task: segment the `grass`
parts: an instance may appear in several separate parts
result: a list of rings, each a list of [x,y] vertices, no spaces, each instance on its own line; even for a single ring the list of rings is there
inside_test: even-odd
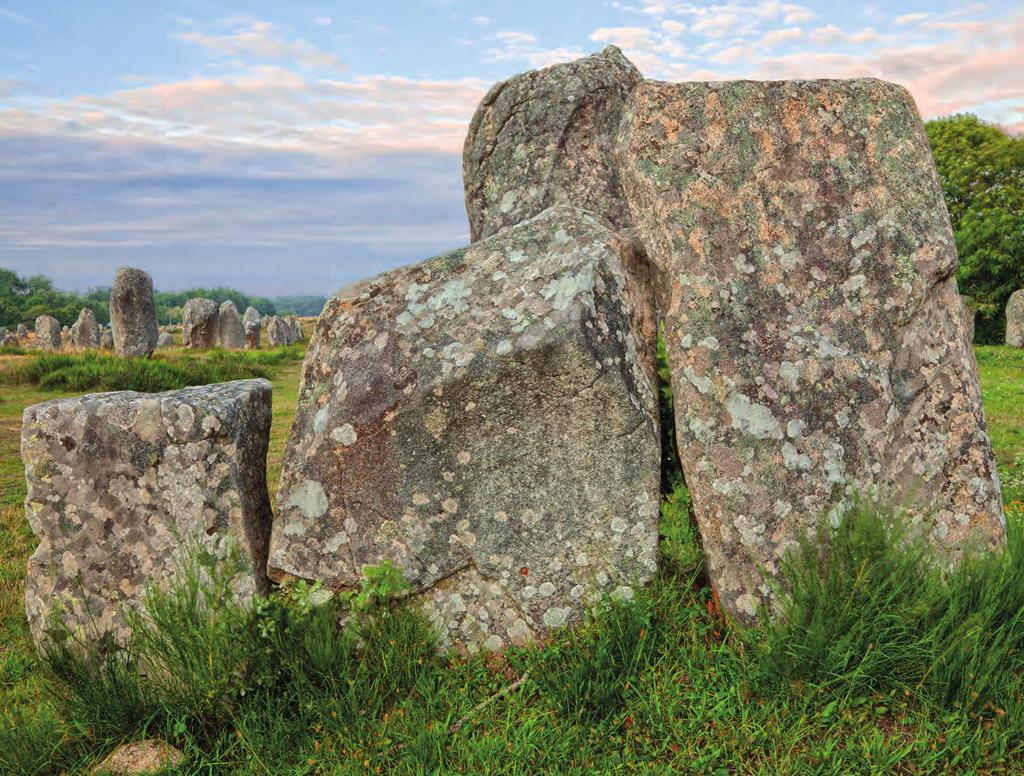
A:
[[[557,636],[542,649],[511,649],[504,654],[461,659],[434,656],[429,629],[417,613],[382,600],[346,629],[334,628],[336,604],[304,586],[283,588],[253,608],[237,607],[194,580],[149,600],[148,618],[129,654],[156,668],[148,681],[110,655],[57,655],[47,664],[34,657],[21,613],[21,577],[32,542],[16,502],[18,461],[0,460],[3,500],[0,569],[0,773],[84,772],[121,741],[159,734],[183,750],[189,758],[181,773],[715,773],[1004,773],[1024,771],[1024,623],[1024,541],[1021,537],[1024,415],[1024,354],[995,347],[977,349],[986,405],[1012,529],[1009,550],[944,576],[923,563],[922,551],[904,542],[886,516],[864,507],[828,535],[828,550],[808,544],[786,569],[792,588],[774,625],[744,633],[729,629],[705,583],[685,485],[675,481],[662,504],[662,566],[656,581],[630,603],[608,603],[583,628]],[[270,482],[275,482],[297,387],[298,364],[269,366],[275,389]],[[0,451],[13,450],[15,408],[52,395],[22,384],[4,388],[0,411]]]
[[[301,360],[302,345],[268,351],[235,351],[215,350],[199,355],[169,350],[159,352],[152,358],[125,358],[98,352],[42,354],[22,360],[0,371],[0,382],[8,384],[26,384],[36,386],[41,390],[71,392],[130,390],[146,392],[157,392],[226,381],[269,376],[268,367]]]

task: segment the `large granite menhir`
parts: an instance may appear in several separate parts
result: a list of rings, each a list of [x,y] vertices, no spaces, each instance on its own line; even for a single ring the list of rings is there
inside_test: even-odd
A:
[[[297,411],[283,466],[269,560],[271,577],[321,580],[334,589],[355,587],[366,564],[398,563],[426,606],[446,648],[463,652],[523,643],[582,617],[588,605],[603,593],[628,596],[655,573],[659,514],[660,454],[654,356],[655,330],[648,292],[641,277],[628,273],[636,259],[631,244],[582,211],[562,205],[474,245],[349,286],[331,299],[320,316],[305,360]]]
[[[129,357],[149,357],[157,346],[158,330],[152,278],[139,268],[121,267],[116,272],[109,299],[109,311],[115,349],[118,355]]]
[[[967,550],[997,547],[1005,537],[1000,492],[980,398],[979,382],[954,277],[958,255],[922,123],[910,95],[897,85],[869,80],[641,84],[627,103],[617,149],[623,183],[637,232],[656,267],[672,374],[679,448],[713,582],[725,607],[743,622],[754,619],[758,602],[771,599],[768,580],[801,531],[812,530],[826,513],[837,520],[856,495],[907,506],[906,520],[920,524],[946,559],[954,562]]]
[[[615,136],[627,95],[643,77],[616,46],[607,46],[601,53],[514,76],[492,87],[477,108],[466,137],[463,155],[463,175],[471,241],[476,241],[529,218],[555,204],[566,203],[591,211],[617,229],[629,226],[629,217],[613,155]]]
[[[85,640],[109,639],[121,645],[129,635],[121,607],[138,605],[147,586],[164,582],[174,573],[184,553],[197,549],[222,557],[233,557],[238,564],[233,580],[234,593],[244,600],[266,589],[265,567],[271,517],[265,475],[271,413],[271,385],[259,379],[189,388],[161,394],[122,392],[89,395],[34,405],[24,411],[21,448],[28,488],[25,504],[28,522],[41,543],[27,564],[26,611],[33,638],[41,648],[48,640],[54,610],[72,633]]]

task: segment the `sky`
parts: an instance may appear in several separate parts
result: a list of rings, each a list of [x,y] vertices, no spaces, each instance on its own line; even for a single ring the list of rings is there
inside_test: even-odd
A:
[[[877,76],[908,87],[925,119],[968,110],[1015,133],[1024,132],[1024,9],[1019,2],[793,3],[770,1],[700,3],[653,0],[470,2],[447,0],[361,2],[181,0],[0,0],[0,267],[52,277],[59,288],[80,290],[109,284],[118,265],[147,269],[161,290],[225,284],[255,294],[330,294],[350,281],[426,258],[468,242],[459,159],[467,125],[479,100],[491,84],[518,72],[572,59],[616,43],[648,78],[676,81]]]

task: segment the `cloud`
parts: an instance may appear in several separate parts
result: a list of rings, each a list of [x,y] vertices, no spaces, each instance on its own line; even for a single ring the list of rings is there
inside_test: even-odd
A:
[[[0,21],[6,21],[21,27],[37,29],[43,29],[43,25],[33,18],[12,9],[0,5]]]
[[[281,61],[293,63],[307,70],[330,70],[342,72],[346,69],[346,64],[333,54],[319,49],[305,40],[285,38],[273,23],[257,19],[240,18],[226,21],[227,30],[217,34],[211,34],[194,29],[176,33],[172,37],[178,40],[199,46],[211,52],[231,57],[249,57],[260,60]],[[330,23],[330,17],[322,17]]]
[[[590,39],[597,42],[610,43],[623,48],[632,48],[649,49],[652,44],[650,36],[652,32],[646,28],[636,27],[617,27],[613,28],[600,28],[591,33]]]
[[[898,16],[893,19],[893,23],[899,26],[910,25],[928,18],[931,14],[923,12],[919,12],[915,13],[909,13]]]
[[[313,77],[281,66],[256,66],[228,75],[204,76],[119,90],[107,95],[84,95],[69,99],[33,100],[0,109],[0,134],[64,134],[75,137],[103,136],[115,139],[162,142],[170,146],[192,149],[290,150],[340,160],[383,151],[409,151],[455,152],[460,149],[468,121],[489,84],[481,79],[431,80],[379,75],[354,77],[346,80]]]
[[[783,44],[790,43],[803,37],[803,30],[797,27],[774,30],[765,34],[760,41],[760,45],[767,48],[773,48]]]
[[[530,68],[541,68],[560,62],[576,59],[585,55],[580,47],[557,47],[551,48],[542,46],[539,39],[534,34],[515,30],[507,30],[494,33],[488,37],[488,46],[483,52],[484,63],[492,64],[516,61],[526,62]]]

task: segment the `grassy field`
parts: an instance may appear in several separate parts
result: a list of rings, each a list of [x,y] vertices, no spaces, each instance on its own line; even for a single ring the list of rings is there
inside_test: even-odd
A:
[[[820,563],[790,569],[798,589],[783,625],[742,634],[727,627],[704,580],[684,487],[663,503],[662,569],[656,582],[631,605],[604,608],[587,627],[537,648],[465,660],[433,656],[428,632],[415,613],[384,604],[368,609],[358,628],[335,632],[333,604],[313,607],[308,590],[288,589],[254,613],[219,604],[216,618],[197,617],[193,597],[165,597],[152,604],[184,647],[167,651],[158,631],[150,634],[148,654],[175,682],[144,684],[114,667],[40,661],[31,647],[22,612],[24,564],[34,545],[20,508],[25,489],[17,453],[21,409],[31,403],[65,394],[22,383],[0,386],[0,655],[0,773],[85,772],[119,742],[159,734],[186,752],[189,763],[179,773],[327,774],[342,773],[1024,773],[1024,643],[1024,558],[1018,538],[1013,553],[945,580],[926,570],[912,552],[896,552],[883,522],[868,515],[835,540],[836,560],[822,576]],[[977,351],[989,426],[1000,469],[1009,523],[1019,527],[1024,513],[1024,351],[982,346]],[[298,351],[274,363],[260,364],[275,387],[269,482],[273,494],[298,389]],[[9,368],[24,356],[0,357],[0,369]],[[161,356],[173,361],[189,357],[173,350]]]

